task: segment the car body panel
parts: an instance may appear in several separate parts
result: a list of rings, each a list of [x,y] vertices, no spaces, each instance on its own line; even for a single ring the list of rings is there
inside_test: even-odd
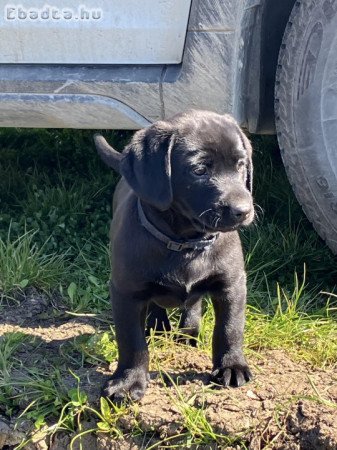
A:
[[[7,102],[5,108],[0,107],[0,126],[25,126],[42,127],[47,123],[49,127],[57,127],[61,124],[54,114],[49,117],[58,95],[68,95],[78,104],[78,96],[88,96],[90,101],[81,103],[82,114],[74,114],[74,109],[66,108],[62,121],[62,127],[81,128],[140,128],[144,120],[149,123],[166,118],[189,108],[209,109],[221,113],[231,113],[243,127],[252,132],[275,133],[273,112],[269,107],[273,99],[272,81],[278,52],[277,43],[282,37],[282,26],[294,0],[284,0],[285,6],[281,27],[278,15],[274,14],[274,0],[192,0],[182,59],[178,64],[0,64],[0,94],[12,94],[11,102]],[[18,109],[18,105],[22,104],[22,94],[35,94],[34,101],[39,114],[29,115],[29,108]],[[97,120],[88,121],[85,112],[87,106],[91,111],[96,100],[97,106],[95,116]],[[274,43],[274,50],[264,44],[266,40]],[[168,4],[166,0],[158,0],[158,5]],[[17,103],[13,100],[15,95],[21,96]],[[268,39],[275,28],[277,34]],[[110,120],[105,120],[105,114],[110,114]],[[268,52],[273,52],[273,57],[269,59]],[[110,107],[100,109],[103,103]]]
[[[4,11],[0,18],[0,63],[57,64],[176,64],[181,63],[191,0],[102,0],[86,0],[84,5],[75,0],[59,0],[55,6],[46,4],[45,0],[35,0],[33,6],[31,1],[21,0],[19,4],[10,4],[5,0],[0,0],[0,11]]]

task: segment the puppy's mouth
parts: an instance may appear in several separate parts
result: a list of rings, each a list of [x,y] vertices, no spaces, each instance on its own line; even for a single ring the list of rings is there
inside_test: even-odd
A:
[[[248,226],[252,223],[254,216],[254,210],[252,209],[248,214],[243,217],[237,218],[231,218],[221,214],[216,211],[210,210],[206,213],[193,218],[192,221],[196,229],[200,232],[225,232],[238,230],[239,228]]]
[[[245,214],[241,215],[236,214],[236,217],[228,207],[213,207],[204,210],[199,214],[190,208],[188,204],[178,203],[175,205],[176,211],[183,215],[189,221],[193,228],[198,233],[211,233],[235,231],[242,227],[246,227],[252,223],[254,218],[254,209],[253,204]]]

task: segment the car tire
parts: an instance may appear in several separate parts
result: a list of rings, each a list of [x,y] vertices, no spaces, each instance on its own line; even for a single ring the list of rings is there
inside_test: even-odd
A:
[[[275,113],[277,134],[283,160],[288,176],[298,200],[302,206],[305,213],[319,234],[326,242],[333,252],[337,254],[337,49],[337,1],[329,0],[302,0],[295,3],[285,31],[280,51],[276,76],[275,97]]]

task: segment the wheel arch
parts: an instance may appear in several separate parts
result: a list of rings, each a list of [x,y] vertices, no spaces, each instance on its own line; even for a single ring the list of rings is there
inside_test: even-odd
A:
[[[275,134],[274,107],[274,99],[275,77],[279,51],[286,25],[296,0],[283,0],[279,2],[272,0],[246,0],[242,16],[241,36],[238,45],[238,65],[235,101],[235,115],[243,126],[251,133],[270,134]]]

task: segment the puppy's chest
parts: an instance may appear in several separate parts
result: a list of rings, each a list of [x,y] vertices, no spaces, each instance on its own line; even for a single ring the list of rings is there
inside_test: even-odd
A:
[[[208,264],[201,264],[200,261],[183,261],[178,267],[172,268],[167,267],[163,269],[157,279],[152,284],[151,293],[151,297],[159,306],[166,307],[175,307],[190,304],[192,304],[202,296],[215,289],[219,289],[222,284],[220,276],[216,274]]]

